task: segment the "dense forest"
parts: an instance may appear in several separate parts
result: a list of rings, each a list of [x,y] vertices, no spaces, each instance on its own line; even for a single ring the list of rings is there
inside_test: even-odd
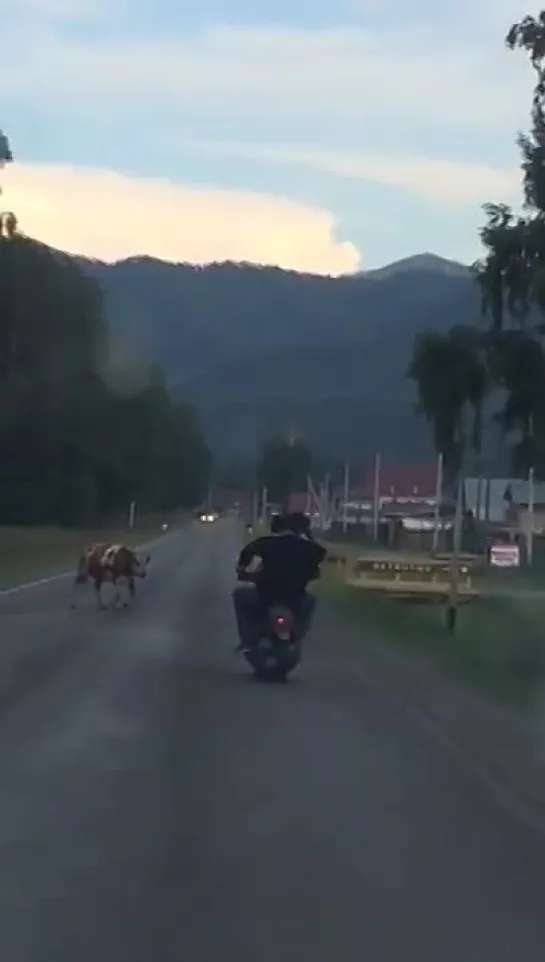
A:
[[[210,458],[191,407],[172,398],[158,369],[131,368],[113,360],[112,339],[105,318],[100,288],[70,259],[16,233],[14,222],[4,217],[0,242],[0,524],[52,524],[87,526],[126,512],[130,501],[136,500],[140,512],[171,509],[198,502],[206,486]]]

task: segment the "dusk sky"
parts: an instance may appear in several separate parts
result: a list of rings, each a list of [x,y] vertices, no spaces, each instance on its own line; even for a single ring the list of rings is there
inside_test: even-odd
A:
[[[245,0],[203,0],[195,5],[165,0],[0,0],[4,36],[0,72],[0,124],[9,136],[16,162],[2,174],[5,207],[17,211],[22,231],[63,249],[109,260],[143,252],[174,261],[246,260],[332,274],[372,267],[425,250],[467,262],[479,255],[478,233],[484,201],[520,202],[517,131],[527,127],[533,76],[523,54],[506,51],[503,38],[512,22],[535,10],[520,0],[469,0],[437,5],[429,0],[337,0],[279,0],[273,5]]]

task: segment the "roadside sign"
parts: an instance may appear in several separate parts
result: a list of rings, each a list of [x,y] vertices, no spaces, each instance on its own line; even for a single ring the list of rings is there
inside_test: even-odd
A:
[[[520,567],[520,547],[515,544],[497,544],[490,547],[490,564],[495,567],[508,568]]]

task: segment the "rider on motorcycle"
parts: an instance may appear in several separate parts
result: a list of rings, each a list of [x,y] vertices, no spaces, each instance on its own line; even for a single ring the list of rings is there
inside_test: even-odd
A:
[[[270,526],[271,534],[255,539],[242,549],[237,564],[237,574],[242,575],[250,569],[253,584],[238,585],[232,593],[239,635],[238,650],[254,644],[260,620],[267,608],[273,605],[286,605],[293,612],[296,626],[295,638],[300,642],[309,630],[316,605],[316,598],[306,591],[309,582],[318,578],[321,566],[327,551],[311,537],[309,521],[304,514],[298,512],[273,516]]]

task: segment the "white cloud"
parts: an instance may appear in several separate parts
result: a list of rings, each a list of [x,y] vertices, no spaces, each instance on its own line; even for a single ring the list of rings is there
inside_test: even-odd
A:
[[[528,103],[528,75],[521,59],[503,50],[501,35],[488,47],[470,39],[458,44],[450,39],[448,31],[391,30],[389,34],[361,29],[306,29],[212,26],[177,34],[112,37],[99,40],[67,39],[47,28],[26,29],[11,45],[0,76],[4,96],[34,98],[38,88],[43,96],[82,106],[102,104],[106,108],[140,100],[148,106],[160,98],[161,106],[229,112],[233,115],[303,116],[321,122],[341,115],[363,124],[366,117],[382,118],[387,125],[394,121],[449,124],[495,130],[515,129],[525,120]]]
[[[520,193],[520,169],[501,169],[482,164],[424,157],[395,155],[387,156],[372,153],[330,150],[326,148],[293,144],[283,145],[265,145],[224,142],[189,142],[194,148],[215,154],[282,164],[296,164],[348,178],[411,191],[428,201],[444,207],[481,204],[489,197],[501,197],[506,202],[514,201]]]
[[[149,160],[167,171],[172,143],[172,170],[180,166],[180,132],[200,130],[209,135],[257,140],[265,124],[272,144],[201,144],[202,149],[271,164],[295,164],[354,180],[404,189],[429,202],[449,209],[476,207],[489,199],[518,201],[520,173],[492,165],[508,155],[517,128],[527,126],[532,75],[524,56],[506,52],[503,41],[507,27],[526,12],[525,0],[461,0],[461,8],[437,8],[435,0],[417,0],[398,17],[401,1],[387,4],[369,0],[346,0],[362,10],[361,26],[309,29],[275,26],[180,25],[180,15],[173,26],[158,0],[154,33],[151,0],[111,0],[114,21],[104,14],[107,0],[11,0],[0,0],[0,12],[5,11],[0,81],[3,101],[22,122],[13,147],[17,158],[27,156],[24,137],[56,159],[66,159],[49,145],[55,143],[55,124],[64,123],[63,142],[77,144],[93,162],[144,166]],[[61,246],[109,257],[145,250],[172,259],[246,258],[332,272],[353,268],[357,252],[336,242],[332,215],[278,197],[222,191],[213,192],[121,178],[124,214],[106,231],[92,208],[102,189],[121,210],[111,176],[95,171],[75,172],[59,168],[15,167],[10,174],[13,191],[26,185],[27,196],[17,206],[25,229]],[[138,189],[150,209],[152,193],[158,191],[160,217],[167,227],[137,238],[123,227],[132,218]],[[181,220],[207,223],[207,231],[176,232],[170,206]],[[107,176],[109,184],[97,189],[90,204],[84,186]],[[453,144],[459,156],[469,152],[482,163],[453,161]],[[113,142],[111,132],[119,122],[123,130],[123,143]],[[101,29],[87,29],[86,19],[102,17]],[[354,149],[341,149],[334,137],[350,138]],[[74,201],[64,206],[61,198],[72,183]],[[84,215],[81,225],[71,210],[81,203]],[[55,217],[43,215],[52,194]],[[287,144],[293,130],[304,143]],[[411,231],[407,224],[398,226],[398,235]],[[431,134],[434,149],[427,151],[427,134]],[[174,191],[176,203],[164,199]],[[158,160],[149,145],[158,145]]]
[[[360,263],[359,253],[353,244],[336,240],[334,217],[327,211],[306,206],[279,196],[217,189],[199,189],[174,182],[131,178],[103,170],[88,170],[65,166],[16,164],[4,172],[4,204],[16,212],[24,232],[60,249],[108,260],[145,253],[165,260],[204,263],[216,260],[245,260],[311,272],[338,274],[356,269]]]

